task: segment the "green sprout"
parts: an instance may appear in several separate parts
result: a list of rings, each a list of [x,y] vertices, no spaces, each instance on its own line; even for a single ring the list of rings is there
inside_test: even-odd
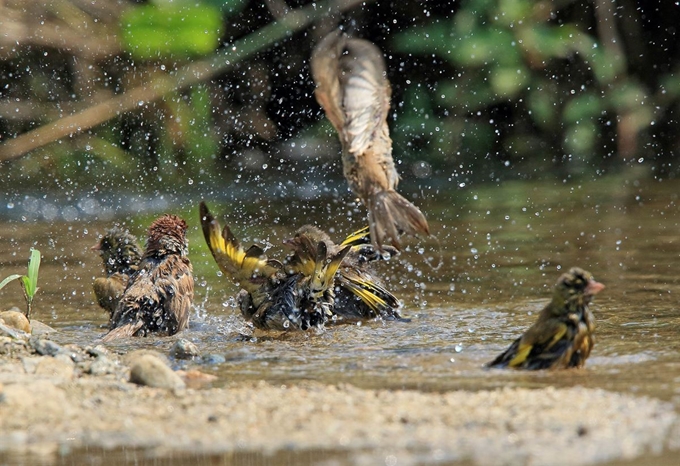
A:
[[[39,268],[41,259],[40,251],[36,249],[31,249],[31,256],[29,260],[27,275],[14,274],[4,279],[0,284],[0,289],[12,281],[17,279],[21,280],[22,287],[27,304],[26,317],[30,322],[31,311],[33,299],[38,289],[37,285]]]

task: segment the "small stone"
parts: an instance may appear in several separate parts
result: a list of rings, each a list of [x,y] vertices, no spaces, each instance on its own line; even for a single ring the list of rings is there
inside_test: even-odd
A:
[[[29,341],[31,346],[38,354],[45,355],[54,356],[59,353],[63,351],[62,347],[56,343],[52,342],[53,341],[37,338],[33,338]]]
[[[30,335],[20,330],[10,326],[3,324],[5,323],[0,323],[0,336],[5,336],[15,340],[20,339],[27,339]]]
[[[207,354],[202,357],[202,362],[206,364],[221,364],[226,362],[226,358],[222,355],[218,354]]]
[[[99,356],[93,361],[89,367],[88,372],[92,375],[96,376],[100,376],[108,374],[115,373],[117,369],[116,363],[105,356]]]
[[[213,382],[219,378],[214,375],[205,373],[197,370],[178,370],[177,373],[184,381],[189,388],[196,389],[203,388],[210,385]]]
[[[159,358],[151,354],[148,354],[137,357],[131,367],[130,374],[130,382],[151,387],[173,390],[180,390],[185,388],[186,386],[183,380]]]
[[[25,372],[28,374],[34,374],[36,370],[38,364],[42,357],[36,356],[29,357],[23,357],[21,361]]]
[[[31,324],[23,313],[13,310],[8,311],[0,312],[0,319],[2,319],[7,326],[20,330],[26,333],[31,333]]]
[[[57,333],[57,330],[51,327],[46,324],[34,319],[31,321],[32,335],[34,336],[41,337],[48,334],[53,333]]]
[[[59,357],[42,357],[38,363],[35,370],[35,375],[43,375],[53,377],[69,379],[73,378],[75,366],[72,360],[65,355],[59,355]]]
[[[190,341],[186,339],[182,338],[175,342],[170,352],[172,356],[178,359],[192,359],[200,354],[198,349],[196,345]]]
[[[123,361],[125,365],[131,366],[135,363],[137,359],[141,358],[147,355],[153,356],[161,360],[165,365],[169,366],[170,363],[166,355],[154,350],[148,349],[141,349],[130,352],[123,357]]]
[[[108,349],[102,345],[98,345],[94,347],[86,347],[85,350],[86,353],[91,356],[96,357],[102,356],[106,356],[110,353]]]

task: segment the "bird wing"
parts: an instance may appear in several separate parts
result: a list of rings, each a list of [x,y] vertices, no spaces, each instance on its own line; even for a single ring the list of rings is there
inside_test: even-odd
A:
[[[389,109],[391,92],[390,85],[386,78],[386,71],[382,53],[373,43],[362,39],[351,38],[338,30],[326,36],[316,47],[311,58],[312,75],[317,87],[315,93],[318,102],[352,154],[361,154],[373,143],[376,133],[383,130]]]
[[[564,353],[568,346],[570,341],[568,333],[568,326],[564,323],[553,318],[552,320],[540,323],[540,325],[532,326],[521,338],[515,356],[507,363],[511,367],[517,367],[521,366],[530,369],[539,369],[551,367]]]
[[[96,278],[93,287],[98,304],[104,309],[109,312],[110,317],[115,310],[123,294],[128,282],[128,275],[118,273],[114,273],[107,277],[102,277]]]
[[[168,318],[168,334],[172,335],[188,327],[189,317],[193,300],[194,292],[194,282],[191,265],[188,258],[183,258],[175,257],[181,263],[176,267],[172,268],[176,273],[169,279],[166,289],[169,294],[171,294],[171,299],[165,301],[165,311]]]
[[[339,273],[341,286],[345,288],[355,295],[371,309],[379,315],[391,314],[394,310],[399,308],[401,304],[397,298],[383,286],[375,281],[369,274],[363,273],[351,268],[342,268]]]
[[[386,131],[386,121],[389,110],[391,91],[389,83],[386,78],[386,71],[382,53],[375,45],[367,40],[345,37],[343,51],[339,58],[339,75],[340,87],[343,93],[342,100],[346,121],[344,136],[349,152],[353,154],[363,154],[374,142],[379,131]]]
[[[369,244],[371,240],[370,237],[370,230],[368,225],[356,231],[349,234],[343,241],[339,246],[348,246],[346,245],[357,246],[367,244]]]
[[[343,260],[352,247],[348,245],[330,257],[326,244],[322,241],[317,244],[317,252],[314,261],[314,269],[309,284],[311,296],[315,299],[320,299],[326,291],[332,287],[334,283],[335,276]]]
[[[265,280],[276,272],[278,263],[268,260],[262,248],[253,245],[246,252],[226,224],[220,234],[220,224],[209,211],[204,201],[200,203],[200,217],[203,233],[207,244],[219,268],[230,276],[235,281],[249,291],[255,291]]]
[[[339,61],[346,38],[339,30],[326,36],[317,46],[313,52],[311,59],[311,68],[313,79],[317,86],[315,92],[316,99],[324,110],[327,117],[340,135],[345,125],[345,115],[342,106],[342,92],[339,79]]]

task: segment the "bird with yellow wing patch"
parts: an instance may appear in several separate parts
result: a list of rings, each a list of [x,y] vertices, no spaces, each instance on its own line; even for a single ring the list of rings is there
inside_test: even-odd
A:
[[[263,250],[259,246],[253,245],[248,250],[244,250],[227,225],[222,231],[219,224],[209,211],[206,205],[203,201],[200,206],[200,218],[205,240],[216,262],[222,271],[231,277],[242,289],[238,296],[239,305],[243,316],[258,328],[268,330],[304,330],[322,327],[332,314],[334,299],[332,286],[335,274],[350,247],[329,253],[325,244],[306,243],[298,259],[306,265],[300,265],[300,270],[291,273],[287,272],[279,261],[267,258]]]
[[[340,266],[333,285],[335,298],[333,310],[334,321],[349,322],[378,318],[405,320],[399,314],[400,302],[385,286],[371,269],[369,263],[386,257],[371,245],[369,226],[351,234],[339,245],[335,244],[326,232],[311,225],[305,225],[298,230],[293,238],[285,241],[292,249],[293,253],[285,262],[287,269],[292,273],[310,274],[313,263],[307,259],[310,255],[303,252],[310,243],[324,244],[328,251],[336,251],[349,248]],[[397,254],[396,249],[385,245],[384,254]]]
[[[543,309],[534,324],[504,352],[486,366],[488,367],[511,368],[534,370],[541,369],[557,369],[583,366],[593,347],[594,318],[588,307],[594,296],[603,289],[604,285],[594,280],[590,273],[578,267],[574,267],[560,277],[555,286],[552,299]]]

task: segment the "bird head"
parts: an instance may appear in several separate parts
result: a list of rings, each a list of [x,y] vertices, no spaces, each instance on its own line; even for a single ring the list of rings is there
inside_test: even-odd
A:
[[[153,221],[148,230],[148,236],[145,256],[162,256],[170,254],[177,254],[185,256],[188,254],[188,242],[186,238],[186,233],[188,226],[184,220],[174,215],[167,214]]]
[[[559,278],[555,287],[553,301],[562,304],[566,305],[567,309],[576,306],[584,306],[590,303],[595,294],[599,293],[606,286],[594,280],[592,274],[578,267],[573,267]]]
[[[106,232],[101,238],[98,243],[91,248],[101,256],[108,275],[118,272],[129,274],[132,270],[139,262],[141,258],[141,251],[138,245],[136,237],[118,226],[115,226]]]

